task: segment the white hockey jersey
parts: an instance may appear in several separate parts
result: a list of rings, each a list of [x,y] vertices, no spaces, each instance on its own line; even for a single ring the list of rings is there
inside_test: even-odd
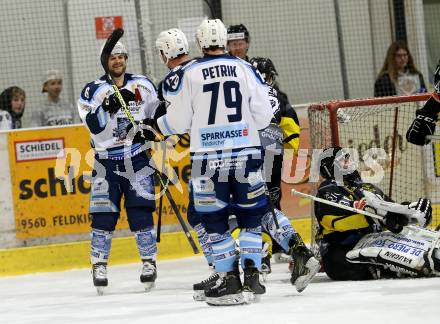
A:
[[[259,73],[249,64],[243,60],[226,54],[213,56],[209,55],[172,70],[164,80],[162,87],[164,98],[169,103],[166,114],[157,120],[157,124],[164,135],[189,133],[191,138],[190,145],[190,153],[199,153],[229,149],[237,149],[260,146],[258,131],[268,126],[273,116],[269,95],[269,87],[264,81]]]
[[[128,138],[126,128],[130,122],[122,109],[115,114],[111,115],[103,110],[101,106],[105,98],[114,93],[111,85],[107,80],[106,76],[103,76],[95,81],[87,84],[82,91],[78,103],[78,109],[80,117],[83,123],[90,129],[92,146],[101,158],[122,159],[138,154],[141,148],[141,143],[134,143]],[[126,89],[134,93],[136,100],[127,103],[129,109],[135,121],[139,122],[144,119],[153,117],[156,110],[159,104],[155,87],[148,78],[139,75],[125,74],[124,83],[122,89]]]

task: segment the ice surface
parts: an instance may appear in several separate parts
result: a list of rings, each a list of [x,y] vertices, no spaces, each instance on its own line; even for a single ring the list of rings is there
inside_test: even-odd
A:
[[[54,273],[44,273],[22,276],[0,278],[0,323],[38,323],[53,324],[76,323],[139,323],[148,324],[171,323],[232,323],[250,324],[259,323],[273,324],[288,323],[326,324],[333,323],[343,324],[348,323],[388,324],[397,323],[425,324],[440,323],[439,309],[440,301],[440,278],[385,280],[362,282],[332,282],[323,274],[319,274],[300,295],[290,283],[286,264],[273,264],[273,272],[269,276],[266,284],[267,292],[258,304],[223,307],[212,307],[202,302],[195,302],[192,298],[192,284],[207,277],[208,270],[202,257],[194,257],[185,259],[159,262],[156,288],[146,294],[139,280],[141,263],[109,267],[109,285],[104,296],[98,296],[92,284],[90,270],[83,269]]]

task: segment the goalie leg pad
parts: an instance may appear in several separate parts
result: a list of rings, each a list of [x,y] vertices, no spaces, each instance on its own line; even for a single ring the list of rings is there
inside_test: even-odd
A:
[[[427,234],[425,229],[414,228],[408,231],[397,234],[388,232],[374,233],[364,236],[356,245],[353,249],[346,254],[347,261],[355,263],[362,263],[379,265],[383,267],[399,274],[405,274],[413,276],[428,275],[432,272],[432,257],[433,243],[437,240],[433,240]]]

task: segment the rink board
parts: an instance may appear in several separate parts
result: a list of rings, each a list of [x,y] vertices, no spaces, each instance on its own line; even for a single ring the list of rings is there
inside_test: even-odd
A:
[[[79,242],[20,248],[6,249],[0,249],[0,276],[8,276],[39,272],[62,271],[77,268],[81,268],[90,267],[90,241]],[[158,245],[158,260],[175,259],[189,257],[194,255],[190,246],[183,232],[161,233],[161,241]],[[113,238],[110,260],[109,264],[122,264],[140,262],[136,245],[133,237],[126,237],[122,238]],[[298,219],[291,222],[294,227],[300,234],[306,243],[310,243],[310,219]],[[191,232],[194,239],[195,239],[195,233]]]

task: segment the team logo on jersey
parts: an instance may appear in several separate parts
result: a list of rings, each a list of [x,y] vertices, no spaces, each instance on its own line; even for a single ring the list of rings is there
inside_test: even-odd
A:
[[[203,148],[218,148],[237,147],[241,147],[250,145],[251,141],[249,137],[249,132],[248,128],[246,124],[233,124],[235,125],[230,125],[218,127],[205,128],[199,129],[200,137],[200,143]]]
[[[173,74],[166,81],[170,89],[175,90],[177,89],[179,84],[180,78],[178,74]]]
[[[241,169],[243,168],[248,158],[245,156],[241,157],[231,158],[216,159],[208,161],[209,169],[212,170],[224,171],[228,170]]]
[[[209,178],[196,178],[192,183],[194,190],[195,193],[204,193],[213,192],[214,190],[214,185],[213,181]]]

